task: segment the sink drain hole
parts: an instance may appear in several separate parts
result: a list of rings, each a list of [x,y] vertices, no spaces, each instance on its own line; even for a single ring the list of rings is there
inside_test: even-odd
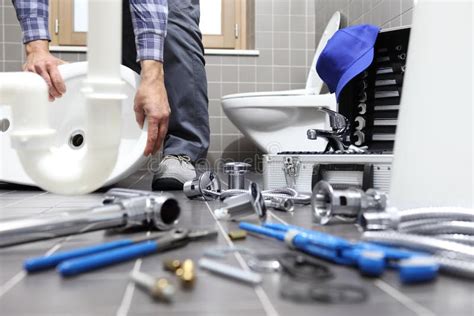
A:
[[[85,141],[84,137],[84,133],[81,131],[77,131],[73,133],[72,134],[69,140],[69,144],[71,148],[75,149],[79,149],[83,146]]]

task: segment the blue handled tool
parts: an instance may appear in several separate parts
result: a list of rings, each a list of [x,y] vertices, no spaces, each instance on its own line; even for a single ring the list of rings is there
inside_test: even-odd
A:
[[[106,251],[99,252],[92,254],[61,262],[57,267],[58,272],[63,276],[72,276],[103,267],[148,255],[154,253],[176,248],[185,246],[190,242],[195,240],[207,238],[213,238],[217,236],[217,231],[213,230],[197,230],[193,231],[186,229],[175,229],[154,240],[149,240],[133,244],[129,244]]]
[[[81,248],[58,252],[48,256],[43,256],[27,259],[24,263],[24,269],[28,272],[36,272],[55,267],[62,262],[71,259],[77,258],[102,252],[143,242],[157,239],[164,235],[163,233],[152,234],[152,235],[139,238],[122,239],[93,246],[89,246]]]
[[[437,275],[439,265],[435,260],[426,254],[418,252],[373,244],[364,242],[351,242],[339,237],[316,231],[305,229],[297,226],[277,224],[265,224],[261,226],[251,224],[242,221],[238,227],[247,231],[271,237],[285,242],[290,246],[309,254],[339,264],[357,266],[360,271],[364,274],[376,277],[382,275],[386,267],[397,269],[399,270],[400,280],[404,283],[413,283],[429,281],[433,280]]]

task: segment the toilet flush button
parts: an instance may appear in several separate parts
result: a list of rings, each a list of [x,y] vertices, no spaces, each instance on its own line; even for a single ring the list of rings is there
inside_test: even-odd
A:
[[[10,125],[10,121],[7,119],[1,119],[0,122],[0,132],[5,132],[9,129]]]

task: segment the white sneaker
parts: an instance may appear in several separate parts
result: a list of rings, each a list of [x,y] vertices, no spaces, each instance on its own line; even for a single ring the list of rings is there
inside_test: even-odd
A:
[[[152,183],[152,189],[156,191],[182,190],[185,182],[194,179],[196,176],[196,172],[194,166],[193,166],[189,157],[185,155],[167,155],[161,161],[156,174],[154,175]]]

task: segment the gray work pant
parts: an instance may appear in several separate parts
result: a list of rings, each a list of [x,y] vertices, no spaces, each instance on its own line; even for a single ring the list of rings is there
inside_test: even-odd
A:
[[[164,47],[164,61],[165,83],[171,110],[168,133],[165,139],[163,153],[165,155],[177,155],[182,154],[187,155],[194,161],[206,157],[209,145],[210,136],[208,110],[207,81],[205,69],[204,50],[201,39],[199,24],[200,13],[199,0],[168,0],[168,8],[169,12],[167,34]],[[123,0],[123,27],[122,64],[140,73],[140,64],[136,62],[136,48],[133,28],[128,0]]]

